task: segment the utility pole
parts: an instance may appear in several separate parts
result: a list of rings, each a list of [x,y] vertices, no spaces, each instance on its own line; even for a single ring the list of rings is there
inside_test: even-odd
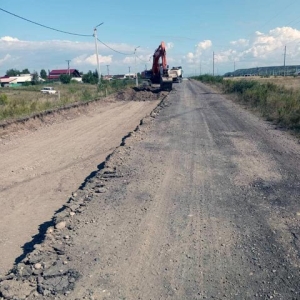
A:
[[[201,60],[200,62],[200,77],[201,75]]]
[[[71,60],[66,60],[68,64],[68,75],[70,75],[70,69],[69,64]]]
[[[128,69],[129,67],[129,77],[130,75],[130,71],[131,67],[129,65]]]
[[[286,47],[285,45],[284,56],[284,77],[286,74],[286,66],[285,68],[286,62]]]
[[[100,86],[101,82],[101,78],[100,67],[99,61],[98,46],[97,30],[97,27],[101,26],[103,23],[103,22],[101,23],[94,28],[95,45],[96,51],[97,64],[98,74],[98,83]]]
[[[213,77],[214,75],[214,71],[215,57],[215,53],[213,51]]]
[[[109,65],[105,65],[107,66],[107,74],[109,77]]]
[[[136,50],[141,46],[137,46],[139,47],[136,47],[134,51],[135,59],[135,69],[136,83],[136,87],[138,87],[138,78],[137,74],[136,61]]]

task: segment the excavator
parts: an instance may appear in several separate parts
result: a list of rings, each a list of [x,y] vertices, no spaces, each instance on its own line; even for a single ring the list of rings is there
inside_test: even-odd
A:
[[[160,84],[160,89],[163,90],[168,91],[172,90],[172,85],[173,79],[169,75],[169,67],[167,64],[165,43],[161,42],[159,46],[155,51],[153,57],[153,61],[152,70],[147,70],[143,72],[144,78],[146,78],[150,79],[151,83],[158,84]],[[160,60],[161,58],[161,62],[160,64]]]

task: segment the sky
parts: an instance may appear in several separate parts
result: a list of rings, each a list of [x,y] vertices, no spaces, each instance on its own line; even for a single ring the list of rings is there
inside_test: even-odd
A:
[[[300,0],[181,0],[163,1],[109,0],[105,1],[97,0],[82,1],[76,0],[53,0],[49,1],[23,0],[8,1],[0,0],[0,77],[10,68],[21,70],[28,68],[31,72],[40,70],[67,69],[69,59],[69,66],[83,72],[97,70],[97,59],[94,35],[95,26],[104,23],[97,27],[98,52],[101,74],[122,74],[138,72],[152,68],[152,57],[156,49],[163,40],[167,46],[167,61],[170,67],[182,66],[185,75],[213,74],[218,75],[244,68],[283,65],[285,60],[286,65],[300,64]],[[13,14],[56,30],[46,28],[9,14]]]

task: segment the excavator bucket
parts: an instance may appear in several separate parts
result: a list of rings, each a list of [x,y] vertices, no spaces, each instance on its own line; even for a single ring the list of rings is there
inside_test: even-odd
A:
[[[161,77],[160,84],[160,89],[164,91],[171,91],[172,89],[172,85],[173,81],[171,77]]]

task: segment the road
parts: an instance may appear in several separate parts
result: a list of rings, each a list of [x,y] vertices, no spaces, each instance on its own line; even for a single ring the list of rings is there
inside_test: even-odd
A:
[[[200,83],[186,80],[176,86],[176,90],[171,92],[160,111],[145,119],[139,129],[126,138],[123,143],[110,157],[101,171],[89,180],[77,194],[66,209],[57,215],[59,222],[63,217],[67,225],[49,230],[42,247],[30,255],[24,263],[31,266],[38,262],[44,268],[37,282],[38,290],[45,295],[43,299],[237,299],[300,299],[299,281],[300,213],[299,195],[300,147],[296,139],[267,123]]]
[[[39,232],[39,228],[50,221],[55,211],[61,208],[71,195],[97,167],[120,143],[123,136],[134,129],[142,118],[151,112],[158,102],[154,101],[138,102],[102,102],[91,104],[87,107],[83,107],[66,112],[61,115],[52,116],[45,124],[37,120],[32,120],[19,131],[2,137],[0,143],[0,167],[1,171],[0,178],[0,201],[1,205],[0,216],[0,275],[4,275],[13,265],[16,258],[21,258],[26,247],[30,248],[32,244],[26,244]]]

